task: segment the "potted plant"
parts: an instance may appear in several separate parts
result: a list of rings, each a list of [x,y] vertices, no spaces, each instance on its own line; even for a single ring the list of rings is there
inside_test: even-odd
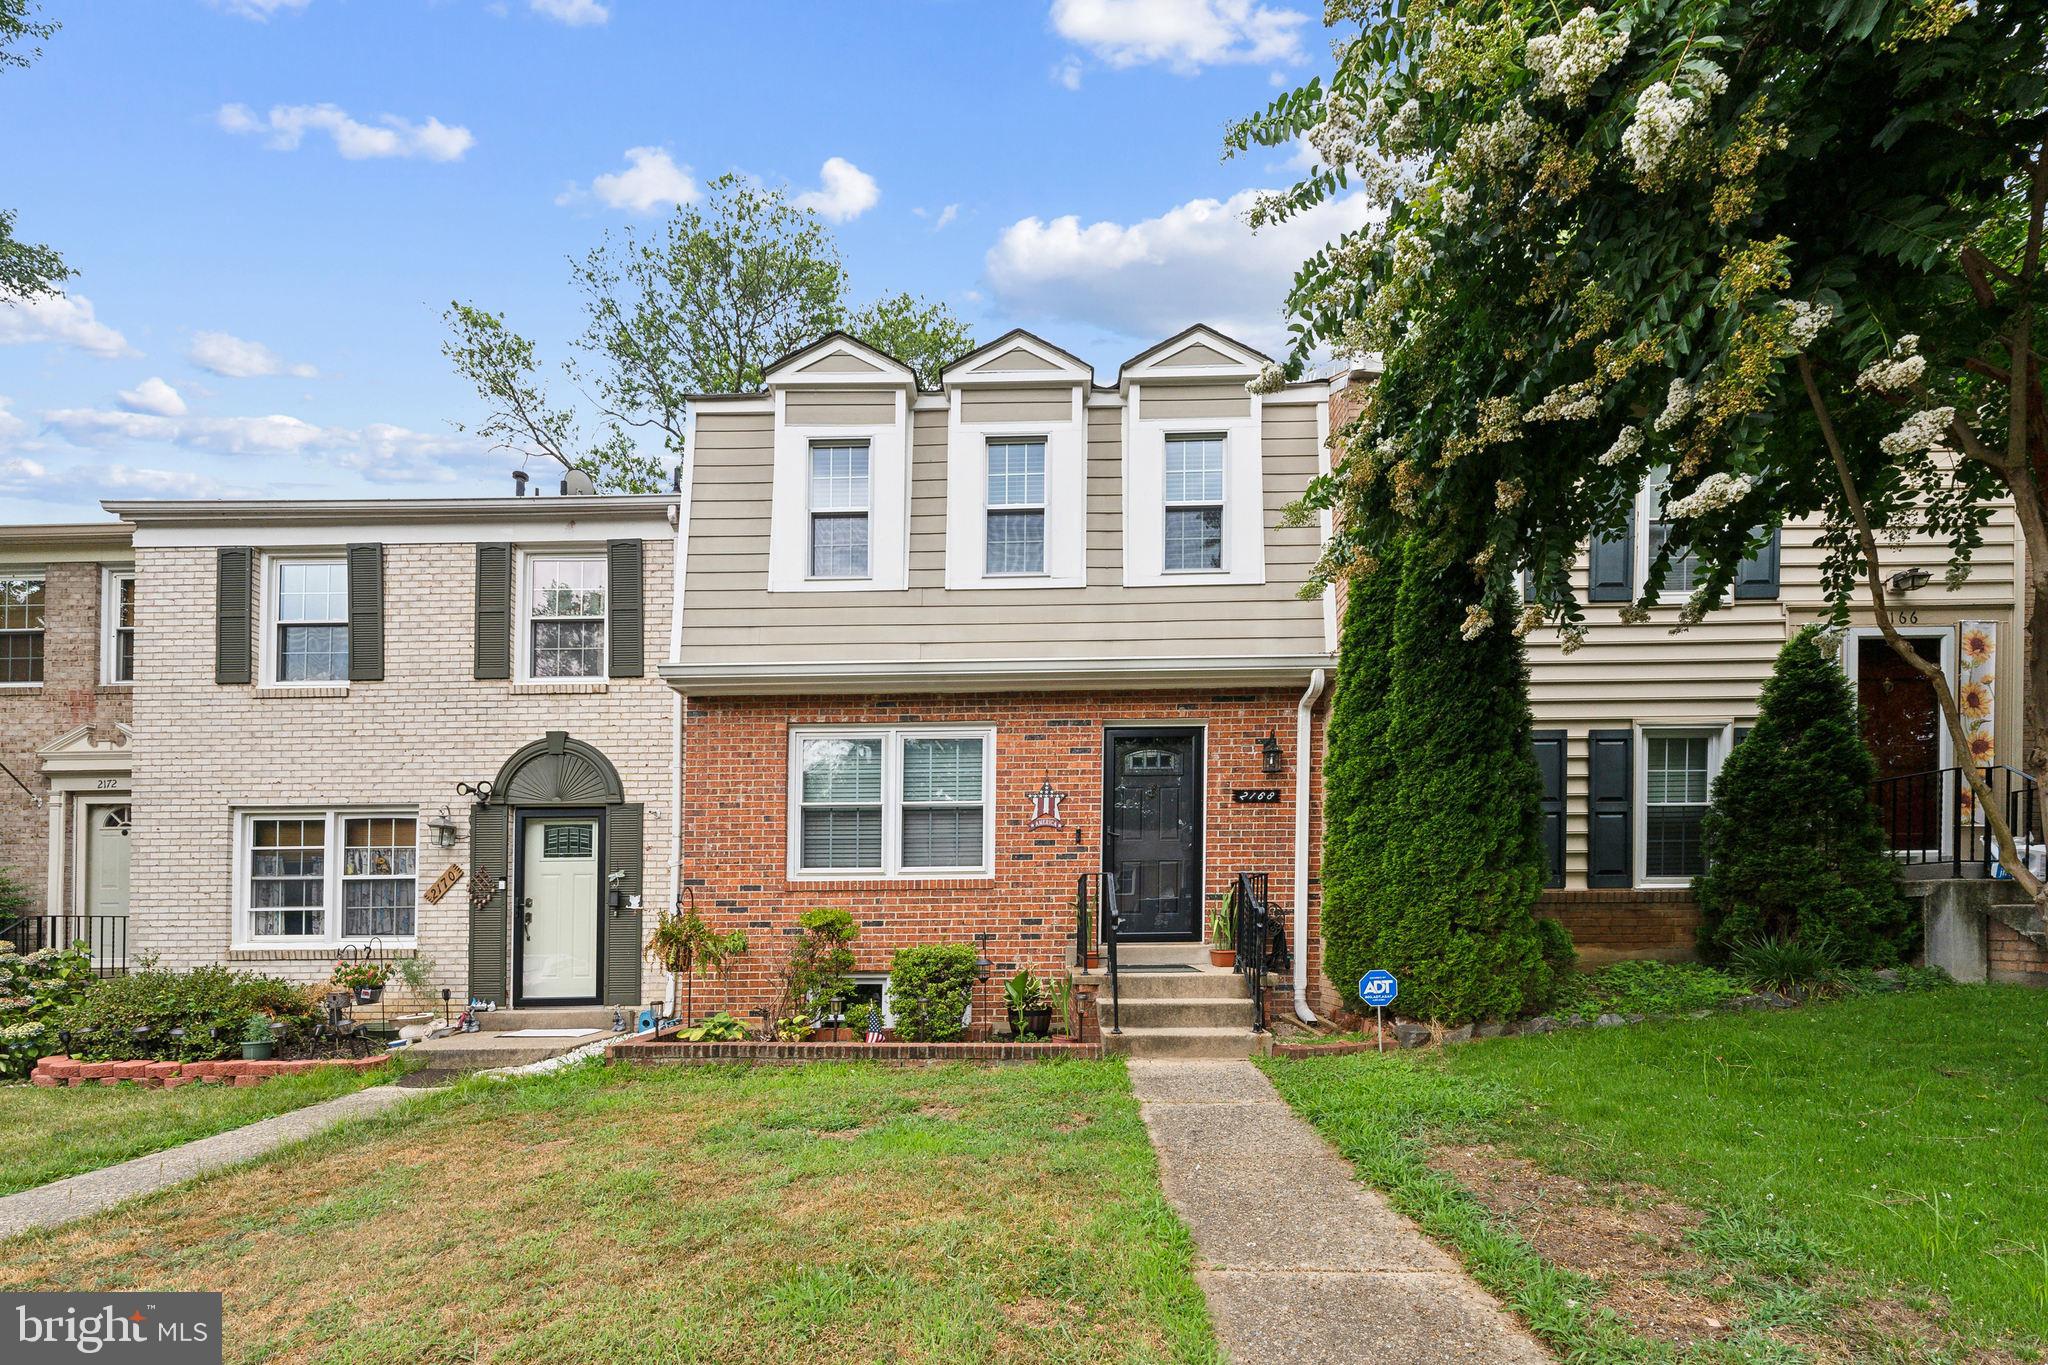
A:
[[[332,979],[335,984],[353,992],[356,1002],[360,1004],[373,1004],[381,1000],[384,987],[392,972],[387,964],[364,962],[337,962]]]
[[[1236,958],[1237,894],[1234,887],[1225,897],[1211,916],[1209,957],[1213,967],[1234,968]]]
[[[694,1018],[693,987],[695,976],[723,971],[731,960],[747,952],[748,942],[744,928],[723,932],[712,929],[700,916],[692,903],[678,913],[662,912],[646,947],[647,956],[667,973],[683,981],[685,997],[684,1019]]]
[[[1022,969],[1005,984],[1005,997],[1012,1034],[1018,1037],[1046,1037],[1050,1030],[1051,1005],[1047,999],[1042,985],[1032,972]]]
[[[242,1059],[251,1061],[268,1060],[273,1057],[274,1045],[270,1017],[259,1012],[251,1014],[246,1022],[241,1041]]]

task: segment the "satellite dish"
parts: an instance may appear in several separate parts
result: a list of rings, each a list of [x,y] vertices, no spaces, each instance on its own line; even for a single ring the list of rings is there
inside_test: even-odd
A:
[[[587,471],[577,468],[571,468],[566,473],[562,483],[562,492],[564,496],[594,496],[596,492],[594,482]]]

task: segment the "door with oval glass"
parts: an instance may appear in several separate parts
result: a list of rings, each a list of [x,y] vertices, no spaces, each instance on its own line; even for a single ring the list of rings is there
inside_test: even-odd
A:
[[[601,922],[601,889],[599,821],[593,817],[523,816],[520,904],[515,924],[521,1003],[596,1003],[599,991],[598,970]]]
[[[1111,729],[1106,733],[1105,868],[1115,876],[1122,939],[1193,942],[1202,936],[1202,823],[1203,809],[1202,734],[1198,728]]]

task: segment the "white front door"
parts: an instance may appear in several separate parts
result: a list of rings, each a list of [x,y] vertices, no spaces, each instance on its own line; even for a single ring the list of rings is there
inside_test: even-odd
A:
[[[598,991],[599,858],[597,848],[598,822],[587,818],[535,818],[525,822],[521,917],[522,949],[521,998],[551,1000],[595,999]]]
[[[130,806],[124,805],[97,805],[88,807],[86,866],[86,913],[90,916],[127,916],[129,907],[130,835]]]

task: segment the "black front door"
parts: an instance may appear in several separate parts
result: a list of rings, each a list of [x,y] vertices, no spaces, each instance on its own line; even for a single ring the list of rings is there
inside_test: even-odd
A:
[[[1106,735],[1106,868],[1115,876],[1123,939],[1196,942],[1202,937],[1202,749],[1199,729],[1109,730]]]

